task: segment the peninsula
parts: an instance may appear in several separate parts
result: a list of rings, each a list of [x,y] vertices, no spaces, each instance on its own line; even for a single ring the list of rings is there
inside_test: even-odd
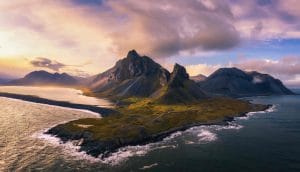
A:
[[[135,50],[131,50],[125,58],[118,61],[114,67],[90,79],[86,85],[85,94],[91,96],[104,97],[116,102],[115,113],[112,113],[106,117],[99,119],[88,118],[72,121],[65,124],[60,124],[48,130],[46,133],[57,136],[64,142],[71,141],[77,141],[81,151],[96,157],[105,157],[119,148],[128,145],[138,145],[161,140],[175,131],[184,130],[194,126],[216,124],[225,124],[230,121],[235,117],[244,115],[248,112],[255,111],[263,111],[270,106],[266,105],[253,104],[247,101],[234,99],[229,97],[216,96],[208,93],[199,86],[195,81],[191,80],[184,67],[178,64],[174,64],[174,68],[171,73],[160,65],[147,56],[140,56]]]

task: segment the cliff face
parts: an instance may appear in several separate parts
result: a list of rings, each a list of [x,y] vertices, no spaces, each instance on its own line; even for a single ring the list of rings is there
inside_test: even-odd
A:
[[[236,68],[221,68],[216,71],[205,80],[201,82],[199,82],[199,86],[204,90],[209,93],[216,95],[222,95],[234,97],[254,96],[263,95],[273,95],[294,94],[290,90],[285,87],[279,80],[274,78],[269,75],[256,72],[250,72],[248,73]]]

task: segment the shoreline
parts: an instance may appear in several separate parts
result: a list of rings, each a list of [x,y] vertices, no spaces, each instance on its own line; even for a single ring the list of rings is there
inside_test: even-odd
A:
[[[238,114],[234,115],[226,116],[222,119],[214,120],[206,122],[197,122],[174,128],[155,134],[147,136],[141,139],[137,139],[133,141],[127,142],[129,141],[120,140],[116,143],[112,142],[108,143],[98,142],[95,140],[89,140],[89,133],[84,132],[82,133],[75,133],[63,131],[62,126],[68,122],[66,122],[57,124],[51,128],[45,129],[43,133],[57,138],[64,143],[71,141],[79,141],[82,143],[79,145],[75,145],[80,147],[79,151],[82,151],[91,156],[97,158],[100,154],[102,159],[108,157],[115,152],[120,148],[128,146],[146,145],[146,144],[158,142],[171,135],[174,133],[181,131],[185,131],[193,127],[202,126],[207,126],[214,125],[225,126],[229,124],[229,122],[235,121],[239,117],[246,117],[248,113],[254,112],[261,112],[266,111],[274,105],[265,105],[264,109],[257,111],[251,111]],[[34,96],[0,92],[0,96],[10,98],[48,105],[58,106],[65,108],[71,108],[81,110],[87,110],[99,114],[100,117],[106,117],[112,114],[116,114],[116,110],[89,105],[75,104],[67,102],[51,100]],[[101,147],[105,147],[105,149],[99,149]]]
[[[99,114],[99,116],[104,117],[118,113],[114,110],[109,108],[99,107],[91,105],[87,105],[81,104],[72,103],[64,101],[60,101],[52,100],[44,98],[36,97],[38,96],[25,95],[10,93],[0,92],[0,97],[3,97],[16,99],[30,102],[37,103],[41,103],[41,104],[57,106],[66,108],[70,108],[80,110],[85,110],[93,112]]]
[[[120,148],[128,146],[141,146],[162,141],[163,139],[168,137],[174,133],[178,132],[182,132],[194,127],[215,125],[224,126],[229,125],[229,122],[235,121],[239,117],[246,117],[248,113],[254,113],[265,112],[269,109],[275,105],[266,105],[266,107],[259,111],[251,111],[238,114],[235,116],[225,117],[225,118],[208,122],[201,122],[193,123],[179,127],[178,127],[146,137],[141,140],[139,140],[128,142],[120,140],[117,145],[112,142],[108,143],[104,143],[100,141],[98,142],[94,140],[89,140],[89,133],[85,132],[81,133],[76,133],[66,132],[60,127],[65,124],[58,125],[50,129],[44,133],[50,135],[59,139],[64,143],[75,141],[80,141],[81,145],[75,145],[80,147],[79,151],[82,151],[91,156],[97,158],[104,159],[108,157],[113,153],[117,152]]]

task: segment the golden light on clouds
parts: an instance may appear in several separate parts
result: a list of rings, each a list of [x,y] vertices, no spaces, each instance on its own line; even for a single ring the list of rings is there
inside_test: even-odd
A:
[[[67,72],[74,74],[85,72],[91,74],[96,74],[104,71],[113,65],[120,58],[124,57],[129,50],[135,49],[142,55],[147,55],[154,58],[159,62],[163,59],[171,59],[181,56],[179,61],[166,60],[166,64],[184,61],[191,75],[202,73],[207,75],[220,66],[226,66],[230,59],[220,62],[220,65],[210,65],[219,63],[217,58],[209,64],[199,64],[190,57],[201,58],[212,52],[216,54],[231,51],[247,42],[256,41],[267,41],[277,39],[300,39],[300,32],[299,28],[300,14],[297,10],[300,1],[294,0],[277,0],[275,4],[268,0],[261,3],[255,0],[243,1],[222,0],[218,1],[212,0],[190,0],[186,1],[180,0],[149,1],[123,0],[106,0],[101,3],[93,4],[94,1],[86,1],[68,0],[2,0],[0,4],[1,13],[0,18],[0,73],[6,72],[7,68],[15,70],[15,75],[20,75],[34,70],[43,69],[30,64],[31,60],[41,57],[66,65],[61,72]],[[6,59],[25,59],[29,61],[23,60],[15,61]]]

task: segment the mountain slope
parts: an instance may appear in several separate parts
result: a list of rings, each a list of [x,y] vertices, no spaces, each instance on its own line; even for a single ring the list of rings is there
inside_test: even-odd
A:
[[[204,90],[210,93],[217,95],[222,95],[234,97],[254,96],[261,95],[271,95],[278,94],[276,95],[289,94],[294,94],[290,90],[285,87],[279,80],[274,78],[269,75],[265,74],[261,74],[257,72],[253,72],[247,73],[237,68],[220,68],[208,77],[205,81],[199,82],[200,87]]]
[[[60,73],[55,73],[53,74],[46,71],[40,70],[42,71],[34,71],[26,75],[24,78],[13,80],[7,83],[7,85],[62,85],[60,86],[67,85],[74,85],[78,84],[77,80],[73,77],[65,73],[59,74]]]
[[[288,94],[294,94],[292,91],[285,87],[283,83],[278,79],[276,79],[271,76],[267,74],[262,74],[254,71],[247,73],[253,78],[253,82],[255,83],[257,90],[259,90],[259,92],[263,92],[269,94],[283,94],[281,95]]]
[[[126,58],[119,60],[114,67],[101,74],[97,75],[95,79],[89,84],[89,86],[93,92],[98,93],[104,96],[122,98],[135,96],[140,97],[145,97],[149,96],[162,87],[167,84],[167,82],[170,76],[169,72],[157,63],[150,58],[146,56],[141,56],[134,50],[128,52]]]

